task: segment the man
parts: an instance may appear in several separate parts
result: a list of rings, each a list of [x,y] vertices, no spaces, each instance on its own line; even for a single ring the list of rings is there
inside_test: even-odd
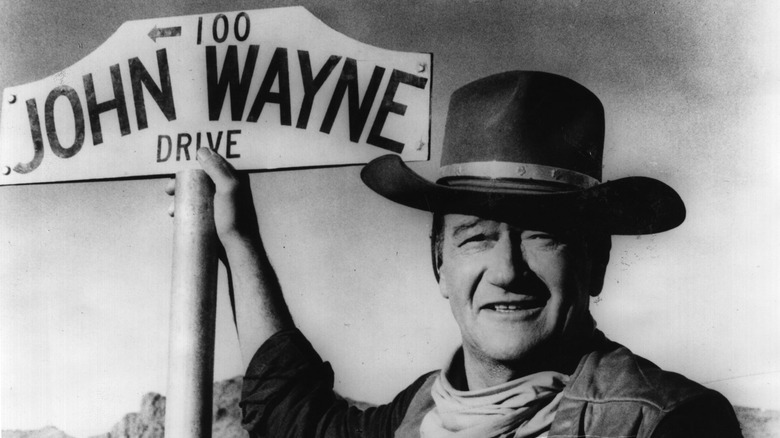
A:
[[[657,180],[635,177],[600,183],[605,116],[599,99],[580,84],[561,76],[538,72],[507,72],[478,80],[456,91],[451,98],[442,157],[441,178],[434,184],[416,175],[396,156],[379,157],[364,168],[361,177],[369,187],[392,201],[433,212],[432,253],[434,274],[460,328],[463,344],[443,370],[423,376],[386,405],[360,412],[332,392],[333,375],[293,323],[260,240],[253,208],[238,208],[252,198],[227,161],[203,147],[198,158],[215,183],[215,222],[234,276],[237,319],[242,353],[248,365],[243,396],[244,423],[252,436],[347,437],[639,437],[742,436],[731,406],[722,396],[676,374],[664,372],[598,332],[588,310],[590,297],[600,294],[609,254],[611,234],[655,234],[678,226],[684,219],[685,207],[675,191]]]

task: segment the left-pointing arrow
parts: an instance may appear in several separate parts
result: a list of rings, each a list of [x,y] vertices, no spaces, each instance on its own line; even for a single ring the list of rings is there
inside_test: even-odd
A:
[[[156,26],[147,34],[151,39],[156,42],[156,39],[162,37],[175,37],[181,35],[181,27],[179,26],[175,27],[159,28]]]

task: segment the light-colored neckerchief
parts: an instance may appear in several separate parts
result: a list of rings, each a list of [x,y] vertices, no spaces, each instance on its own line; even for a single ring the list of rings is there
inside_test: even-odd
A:
[[[448,380],[446,370],[442,370],[432,385],[431,394],[436,406],[424,418],[420,427],[420,438],[491,438],[495,437],[508,438],[542,437],[549,429],[562,396],[562,392],[570,377],[554,371],[539,372],[503,384],[484,389],[472,391],[461,391],[454,388]]]

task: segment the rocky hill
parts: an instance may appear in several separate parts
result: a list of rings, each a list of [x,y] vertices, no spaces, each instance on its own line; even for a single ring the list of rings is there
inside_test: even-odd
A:
[[[92,438],[164,438],[165,397],[156,393],[148,393],[143,396],[140,411],[136,413],[130,413],[116,423],[110,432]],[[240,399],[242,380],[241,376],[215,383],[213,389],[212,438],[248,438],[248,434],[241,428],[241,413],[238,404]],[[6,438],[4,434],[2,438]]]
[[[140,412],[127,414],[115,424],[111,431],[93,438],[164,438],[165,397],[156,393],[148,393],[142,397]],[[241,428],[241,413],[238,404],[241,392],[242,377],[235,378],[214,383],[214,393],[212,438],[248,438],[248,434]],[[780,438],[780,411],[763,410],[736,406],[735,410],[742,426],[744,438]],[[47,427],[36,431],[2,431],[2,438],[74,438],[53,427]],[[348,400],[362,408],[368,405]]]
[[[49,426],[42,429],[31,431],[3,430],[2,433],[2,438],[73,438],[56,428],[51,426]]]
[[[740,422],[743,432],[744,438],[776,438],[780,437],[780,411],[765,410],[735,406],[735,411]]]

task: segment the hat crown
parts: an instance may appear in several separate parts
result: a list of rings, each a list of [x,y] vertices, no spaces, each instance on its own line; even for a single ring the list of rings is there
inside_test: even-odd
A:
[[[543,230],[578,230],[589,233],[624,234],[644,234],[661,232],[678,226],[685,218],[685,205],[674,189],[655,179],[643,177],[626,177],[600,184],[604,131],[604,110],[598,98],[586,88],[567,78],[543,72],[514,71],[491,76],[471,83],[454,92],[450,103],[442,155],[441,178],[434,184],[409,169],[398,155],[390,154],[372,160],[361,172],[362,179],[369,187],[391,200],[411,207],[442,214],[455,213],[495,219],[528,229]]]
[[[604,109],[598,98],[585,87],[570,79],[550,73],[530,71],[512,71],[494,75],[475,81],[455,91],[450,102],[441,161],[442,168],[452,165],[485,162],[503,162],[557,169],[586,175],[601,181],[604,132]]]

